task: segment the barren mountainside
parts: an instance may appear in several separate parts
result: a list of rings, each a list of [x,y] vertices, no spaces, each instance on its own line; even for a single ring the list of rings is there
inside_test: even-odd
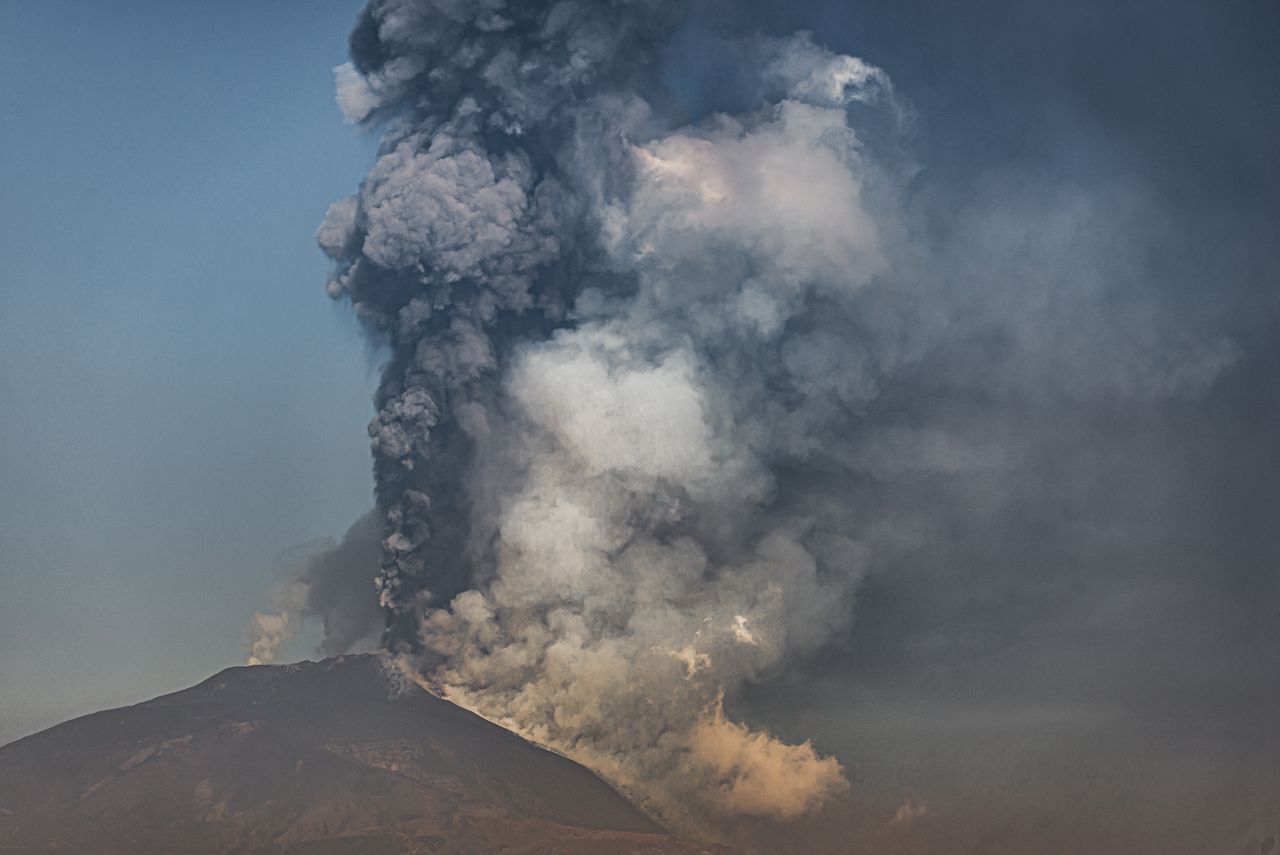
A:
[[[317,663],[231,668],[192,688],[130,707],[84,716],[0,748],[0,852],[127,853],[251,853],[335,855],[339,853],[562,853],[566,855],[690,855],[720,850],[676,841],[593,773],[398,678],[376,656],[348,656]]]

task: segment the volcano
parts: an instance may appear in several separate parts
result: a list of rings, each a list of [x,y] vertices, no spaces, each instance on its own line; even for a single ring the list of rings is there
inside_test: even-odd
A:
[[[405,680],[379,655],[363,655],[281,666],[231,667],[189,689],[136,705],[81,717],[0,748],[0,853],[260,853],[264,855],[321,855],[399,853],[618,855],[708,855],[726,850],[677,841],[587,768],[539,747]]]

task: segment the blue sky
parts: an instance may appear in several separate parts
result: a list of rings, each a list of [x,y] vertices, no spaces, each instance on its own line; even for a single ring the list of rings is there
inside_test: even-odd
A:
[[[346,37],[358,3],[0,3],[0,247],[5,261],[0,291],[0,742],[80,712],[177,689],[242,658],[245,623],[303,543],[340,534],[372,502],[365,426],[375,367],[347,313],[323,295],[326,263],[312,237],[328,203],[352,191],[372,159],[375,140],[344,125],[334,103],[331,68],[345,59]]]

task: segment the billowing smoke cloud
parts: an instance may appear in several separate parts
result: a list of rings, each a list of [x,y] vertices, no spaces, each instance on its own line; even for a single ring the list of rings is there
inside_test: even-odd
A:
[[[354,522],[340,542],[320,544],[292,571],[287,581],[270,593],[271,610],[257,613],[251,619],[247,665],[275,663],[280,646],[295,636],[303,618],[318,618],[324,630],[319,651],[328,656],[339,655],[378,635],[383,622],[372,583],[381,557],[383,516],[375,510],[367,513]]]
[[[858,59],[829,53],[807,37],[741,40],[734,47],[755,75],[756,108],[682,123],[660,83],[663,46],[679,22],[679,4],[652,0],[534,3],[374,0],[352,34],[352,63],[337,70],[339,103],[351,122],[386,123],[380,157],[355,197],[333,204],[317,237],[337,265],[328,292],[348,302],[388,357],[370,427],[383,541],[377,592],[389,618],[385,640],[427,685],[492,719],[595,767],[679,827],[707,827],[736,816],[795,819],[847,786],[837,761],[730,719],[723,699],[817,652],[849,625],[857,585],[879,560],[920,536],[900,512],[866,513],[877,485],[929,473],[999,473],[1017,465],[1025,445],[969,418],[975,403],[1167,398],[1199,394],[1234,357],[1233,345],[1182,327],[1139,299],[1112,300],[1115,266],[1099,233],[1126,212],[1050,190],[1027,212],[976,200],[961,226],[922,238],[905,200],[912,172],[891,129],[905,116],[886,73]],[[1063,253],[1078,260],[1068,289],[1057,278]],[[1087,344],[1072,336],[1084,324],[1093,331]]]

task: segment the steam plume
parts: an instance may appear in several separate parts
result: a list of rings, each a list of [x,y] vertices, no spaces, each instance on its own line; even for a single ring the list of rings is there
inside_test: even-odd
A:
[[[903,116],[886,73],[856,58],[828,53],[807,37],[743,40],[734,47],[757,73],[758,109],[681,126],[660,83],[663,45],[680,21],[680,4],[663,0],[566,0],[544,3],[373,0],[351,36],[352,63],[337,69],[338,101],[351,122],[386,124],[380,155],[357,195],[333,204],[317,236],[336,266],[328,293],[347,302],[388,355],[370,428],[383,537],[377,590],[388,621],[385,640],[426,684],[468,707],[594,767],[680,826],[743,815],[794,819],[847,785],[837,762],[727,718],[722,698],[819,650],[848,625],[854,592],[877,555],[912,536],[861,507],[866,485],[920,472],[999,471],[1019,451],[951,418],[885,408],[886,389],[929,386],[951,404],[973,393],[1022,395],[1070,367],[1066,396],[1168,397],[1203,389],[1232,358],[1230,344],[1165,333],[1162,318],[1114,311],[1087,354],[1064,349],[986,370],[945,356],[995,322],[1031,339],[1065,322],[1035,316],[1035,299],[965,303],[937,275],[952,266],[945,243],[926,252],[912,242],[900,198],[908,174],[893,153],[879,151],[849,117]],[[1066,199],[1059,214],[1068,221],[1081,213]],[[954,240],[982,242],[990,229]]]

